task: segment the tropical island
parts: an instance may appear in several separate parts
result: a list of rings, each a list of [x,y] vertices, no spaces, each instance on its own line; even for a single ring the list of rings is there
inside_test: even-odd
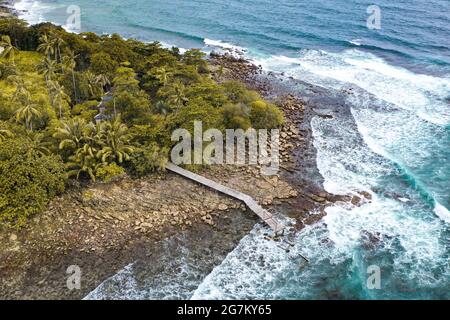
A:
[[[99,36],[93,33],[74,34],[49,23],[30,26],[13,16],[0,19],[1,50],[0,65],[0,203],[2,274],[2,296],[9,298],[41,297],[43,285],[46,298],[81,298],[106,278],[134,259],[143,240],[152,244],[181,230],[192,228],[199,222],[215,228],[232,223],[237,230],[222,249],[223,256],[255,222],[251,212],[240,218],[220,214],[231,210],[246,211],[244,204],[164,173],[169,151],[174,145],[170,135],[175,129],[183,128],[192,132],[195,121],[202,120],[203,129],[282,128],[282,158],[291,159],[292,141],[300,136],[293,123],[286,123],[281,106],[291,110],[303,107],[292,101],[275,104],[264,99],[261,88],[250,89],[241,80],[244,73],[259,73],[258,68],[232,55],[212,55],[208,60],[200,50],[194,49],[181,53],[178,48],[164,49],[158,42],[145,43],[130,39],[126,40],[116,34]],[[277,176],[267,178],[260,175],[258,168],[189,165],[189,168],[252,195],[266,206],[296,196],[298,191]],[[65,264],[72,265],[74,258],[80,265],[109,261],[111,265],[89,275],[89,284],[80,293],[55,288],[65,277]],[[52,281],[46,266],[32,279],[33,285],[24,280],[31,270],[56,262],[60,274]],[[320,196],[312,194],[306,196],[310,204],[324,203],[328,195],[321,192]],[[117,258],[117,251],[122,252],[122,257]]]
[[[381,0],[374,6],[351,0],[336,5],[322,1],[278,1],[276,8],[269,3],[236,0],[220,5],[212,1],[134,1],[0,0],[0,299],[289,299],[448,299],[449,210],[449,96],[448,19],[441,14],[448,11],[448,4],[438,1],[391,4]]]

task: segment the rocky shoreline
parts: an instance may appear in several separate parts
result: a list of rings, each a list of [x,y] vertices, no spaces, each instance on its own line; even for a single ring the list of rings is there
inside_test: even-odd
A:
[[[37,216],[23,230],[0,229],[0,299],[79,299],[84,297],[109,277],[135,261],[142,266],[140,277],[145,278],[173,271],[167,269],[167,260],[178,261],[182,253],[177,244],[182,243],[189,251],[200,277],[209,273],[258,222],[257,217],[242,204],[173,174],[163,173],[136,180],[128,178],[106,184],[74,185],[62,196],[52,201],[47,211]],[[228,55],[211,55],[209,61],[215,80],[219,82],[232,79],[241,81],[278,105],[286,113],[286,123],[281,130],[281,170],[279,176],[269,177],[261,176],[258,167],[214,166],[202,169],[199,173],[228,186],[250,195],[267,208],[296,220],[298,229],[321,219],[325,214],[324,207],[337,201],[349,201],[356,204],[369,197],[339,197],[326,193],[322,187],[322,178],[317,169],[310,125],[310,119],[318,114],[306,102],[282,89],[272,75],[263,73],[261,69],[248,61]],[[67,277],[66,269],[72,265],[78,265],[82,271],[82,286],[80,290],[69,290],[66,285]],[[221,65],[224,71],[219,77],[217,70]],[[185,296],[172,296],[161,297],[189,298]]]

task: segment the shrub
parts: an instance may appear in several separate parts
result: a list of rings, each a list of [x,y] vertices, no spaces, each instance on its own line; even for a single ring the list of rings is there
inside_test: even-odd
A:
[[[260,97],[258,93],[254,91],[247,90],[244,85],[240,82],[236,81],[227,81],[222,84],[225,90],[225,92],[228,98],[234,103],[238,103],[240,102],[248,104],[256,100],[260,99]]]
[[[98,168],[96,172],[96,177],[100,179],[102,181],[107,183],[113,180],[121,177],[125,175],[125,169],[121,167],[115,163],[111,163],[109,164]]]
[[[168,160],[167,159],[168,150],[164,148],[162,149],[155,145],[152,145],[148,147],[142,148],[135,153],[132,157],[130,161],[130,171],[134,176],[141,177],[153,172],[163,170]]]
[[[251,106],[250,118],[252,123],[253,128],[258,129],[272,129],[281,126],[284,122],[284,117],[282,111],[272,104],[267,103],[261,100],[259,100],[252,103]]]
[[[223,120],[225,128],[230,129],[243,129],[245,130],[251,127],[251,122],[249,116],[250,111],[248,107],[244,104],[240,103],[241,104],[228,104],[224,107],[223,112]]]
[[[65,183],[66,177],[63,163],[59,157],[54,155],[44,155],[33,147],[33,144],[26,138],[5,139],[0,145],[0,223],[10,226],[19,228],[24,225],[29,217],[44,210],[49,201],[55,196],[63,191]]]

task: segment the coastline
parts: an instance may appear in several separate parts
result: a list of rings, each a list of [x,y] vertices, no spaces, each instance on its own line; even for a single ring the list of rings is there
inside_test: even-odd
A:
[[[18,14],[16,10],[14,9],[14,5],[17,0],[0,0],[0,18],[6,18],[11,17],[18,16]]]
[[[53,20],[63,25],[61,32],[72,50],[80,53],[79,72],[74,73],[81,82],[88,69],[97,73],[106,68],[93,68],[89,56],[104,51],[120,64],[131,58],[119,58],[121,37],[133,51],[153,39],[162,39],[160,57],[172,47],[199,48],[208,55],[208,66],[199,82],[221,87],[229,94],[225,79],[235,79],[258,91],[260,98],[283,109],[287,120],[282,132],[281,169],[277,177],[260,177],[256,167],[195,167],[195,172],[251,195],[287,227],[286,237],[270,238],[271,232],[255,215],[236,202],[169,173],[152,174],[140,179],[123,178],[106,184],[69,181],[64,194],[51,203],[47,211],[30,217],[29,224],[20,231],[0,228],[0,297],[23,299],[289,299],[448,299],[448,222],[450,155],[446,146],[450,136],[448,112],[449,62],[444,53],[446,20],[439,20],[442,11],[417,2],[411,7],[428,13],[424,16],[411,14],[409,5],[399,4],[403,19],[391,19],[393,31],[386,24],[373,47],[372,31],[355,27],[356,16],[366,14],[353,2],[345,3],[339,14],[323,10],[323,4],[281,2],[275,11],[264,4],[256,7],[248,1],[224,7],[202,2],[187,6],[181,1],[154,3],[139,1],[139,10],[121,3],[106,17],[110,3],[77,2],[87,13],[83,31],[96,31],[106,46],[96,46],[94,34],[86,43],[75,34],[65,35],[62,3],[17,0],[14,8],[0,0],[0,26],[22,50],[16,61],[20,68],[24,56],[33,60],[32,70],[41,58],[35,51],[39,35],[54,27],[47,25],[25,27],[23,39],[2,14],[12,17],[11,11],[30,22]],[[366,267],[377,264],[383,271],[383,290],[366,291]],[[141,74],[157,74],[139,61],[147,61],[148,54],[137,53],[131,64],[141,85],[155,87]],[[82,275],[81,290],[68,291],[66,270],[71,265],[81,266]],[[2,115],[17,108],[9,108],[8,93],[0,90]],[[151,138],[143,136],[141,141],[155,141],[161,145],[159,130],[152,130]],[[9,122],[0,121],[1,129],[16,128],[15,118],[5,117]],[[323,24],[315,29],[316,21],[342,21],[335,29]],[[58,76],[58,82],[70,91],[73,79]],[[54,154],[61,154],[55,141],[44,131]],[[152,108],[159,99],[152,91],[145,90]],[[31,89],[33,95],[46,90],[45,84],[41,83]],[[417,34],[411,34],[405,26],[407,20],[417,28]],[[244,27],[241,23],[241,14],[253,14]],[[262,26],[268,17],[271,22],[270,33]],[[409,42],[396,41],[401,34],[408,35]],[[92,121],[91,112],[84,107],[86,121]],[[108,34],[119,34],[118,40],[108,40]],[[132,172],[131,162],[120,166]],[[209,20],[218,11],[229,12]],[[78,115],[78,109],[67,116],[72,119]],[[156,118],[157,124],[173,122]],[[155,16],[166,18],[160,21],[147,18]],[[430,26],[426,23],[436,19],[440,22]],[[209,90],[205,95],[216,101]]]
[[[28,227],[18,232],[10,230],[0,230],[2,264],[0,268],[5,286],[0,287],[0,297],[9,299],[81,299],[106,279],[134,261],[163,261],[168,252],[161,249],[161,244],[179,238],[193,240],[186,242],[198,244],[190,251],[198,251],[204,276],[208,274],[259,221],[239,203],[168,173],[138,180],[125,179],[108,184],[97,184],[86,187],[75,186],[63,196],[54,200],[45,213],[34,218]],[[226,76],[215,80],[233,79],[241,81],[278,105],[285,112],[287,122],[281,133],[281,147],[282,163],[279,177],[269,178],[260,176],[258,168],[212,167],[202,170],[201,174],[253,196],[263,205],[297,221],[296,230],[321,219],[325,214],[324,207],[337,201],[350,201],[355,204],[364,201],[364,194],[359,198],[338,197],[327,193],[321,187],[321,177],[315,162],[316,155],[312,141],[310,119],[317,114],[301,98],[289,94],[276,85],[276,81],[248,61],[225,55],[212,55],[209,61],[213,69],[219,65],[224,65]],[[84,276],[82,291],[69,291],[65,286],[67,277],[66,268],[75,264],[82,268]],[[214,248],[213,259],[207,259],[202,253],[203,247]]]

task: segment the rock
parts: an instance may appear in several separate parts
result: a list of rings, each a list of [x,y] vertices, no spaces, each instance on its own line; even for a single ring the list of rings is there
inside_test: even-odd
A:
[[[228,206],[225,204],[220,204],[218,207],[219,210],[224,211],[228,209]]]
[[[10,236],[10,240],[12,241],[16,241],[17,239],[18,238],[16,234],[12,233]]]
[[[321,203],[326,201],[328,199],[312,194],[308,194],[308,197],[317,202],[320,202]]]
[[[319,192],[318,195],[319,196],[323,198],[327,198],[328,194],[325,192]]]
[[[360,191],[362,192],[358,192],[367,199],[370,200],[372,200],[372,195],[368,192],[364,191]]]
[[[357,205],[361,202],[361,198],[357,197],[358,196],[353,196],[351,202],[352,204],[356,206]]]

